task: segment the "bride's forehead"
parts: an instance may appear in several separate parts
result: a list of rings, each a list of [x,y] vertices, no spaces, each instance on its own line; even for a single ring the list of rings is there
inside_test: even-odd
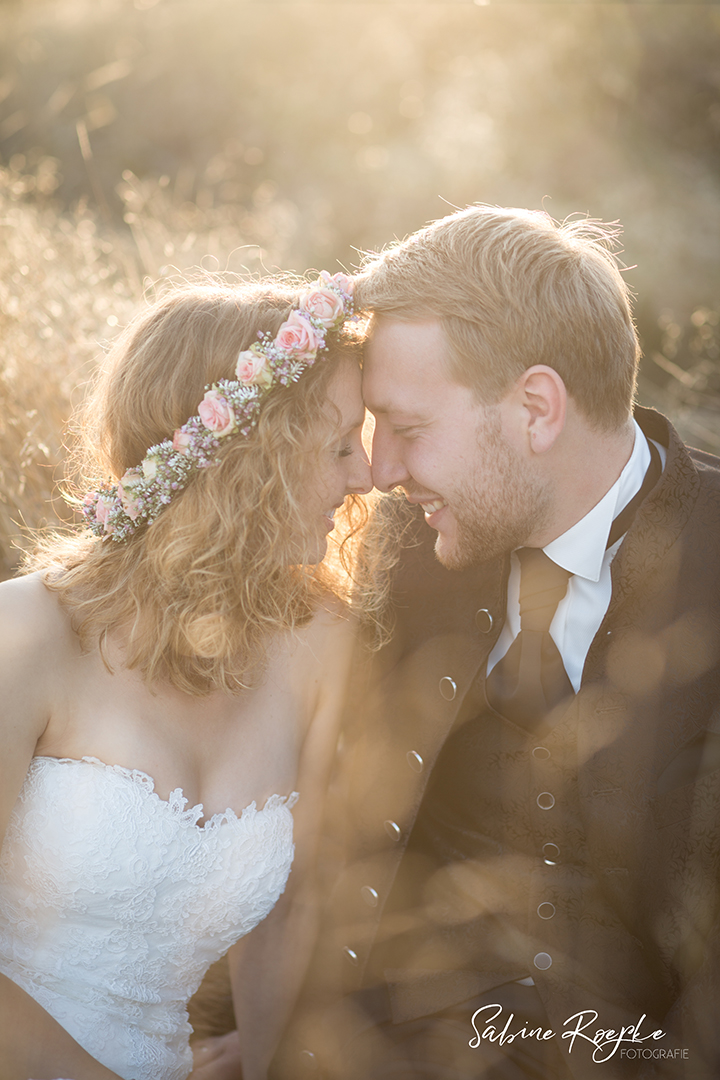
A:
[[[358,422],[350,426],[362,424],[365,412],[361,392],[361,372],[356,360],[341,360],[332,375],[328,388],[328,400],[339,409],[343,416],[343,420],[349,421],[354,419]]]

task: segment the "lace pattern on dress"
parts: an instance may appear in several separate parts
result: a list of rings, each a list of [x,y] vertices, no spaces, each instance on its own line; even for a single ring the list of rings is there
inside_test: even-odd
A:
[[[0,970],[26,990],[92,1055],[121,1076],[137,1080],[185,1080],[192,1067],[186,1006],[209,965],[268,914],[285,888],[294,853],[292,809],[298,796],[272,795],[260,810],[253,801],[238,815],[230,809],[215,814],[202,825],[203,804],[189,807],[180,787],[163,801],[147,773],[87,759],[35,757],[32,762],[10,821],[0,856]]]

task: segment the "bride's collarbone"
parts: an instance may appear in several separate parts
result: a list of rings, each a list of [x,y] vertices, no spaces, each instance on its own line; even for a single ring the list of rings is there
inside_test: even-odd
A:
[[[77,760],[90,757],[108,766],[140,771],[152,779],[156,794],[165,801],[179,788],[191,807],[202,803],[204,819],[229,808],[238,812],[254,801],[260,807],[271,794],[288,794],[294,789],[303,724],[291,686],[263,685],[235,696],[218,692],[204,697],[193,697],[171,688],[149,690],[133,672],[114,673],[98,672],[89,664],[88,679],[78,681],[38,743],[34,755]]]
[[[185,799],[187,808],[202,806],[201,822],[229,809],[238,816],[252,802],[261,808],[271,795],[289,795],[296,787],[297,770],[294,754],[283,754],[281,747],[273,757],[246,746],[242,752],[235,746],[223,747],[221,753],[205,746],[200,753],[186,753],[179,746],[151,740],[113,739],[99,739],[64,748],[48,746],[38,748],[35,756],[76,762],[85,761],[96,766],[125,773],[140,774],[151,781],[152,791],[164,802],[170,802],[179,794]]]

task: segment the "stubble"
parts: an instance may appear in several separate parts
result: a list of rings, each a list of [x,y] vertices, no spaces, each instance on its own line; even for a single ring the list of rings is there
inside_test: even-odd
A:
[[[491,559],[521,546],[548,521],[550,510],[550,494],[548,486],[536,475],[530,475],[520,456],[502,435],[499,413],[490,408],[478,427],[477,436],[478,454],[473,472],[459,487],[451,505],[456,524],[456,541],[450,550],[444,550],[441,535],[436,544],[436,553],[440,562],[449,569],[464,569]]]

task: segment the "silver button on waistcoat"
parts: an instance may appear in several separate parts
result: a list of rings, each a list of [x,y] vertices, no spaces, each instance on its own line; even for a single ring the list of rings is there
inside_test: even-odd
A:
[[[544,861],[547,865],[555,865],[560,854],[560,848],[554,843],[548,842],[543,845],[542,850]]]
[[[424,763],[422,756],[415,750],[409,750],[406,755],[406,759],[409,765],[416,773],[420,773],[423,769]]]
[[[367,905],[374,908],[378,905],[379,895],[375,889],[368,885],[364,885],[360,891],[362,898]]]
[[[452,701],[455,697],[457,692],[457,688],[456,684],[452,678],[448,676],[443,676],[439,682],[439,690],[442,697],[448,701]]]
[[[392,840],[399,841],[402,837],[402,832],[398,824],[391,820],[386,820],[384,823],[385,830]]]
[[[304,1074],[309,1074],[317,1072],[318,1064],[315,1054],[311,1051],[307,1049],[303,1049],[299,1054],[300,1063]]]

